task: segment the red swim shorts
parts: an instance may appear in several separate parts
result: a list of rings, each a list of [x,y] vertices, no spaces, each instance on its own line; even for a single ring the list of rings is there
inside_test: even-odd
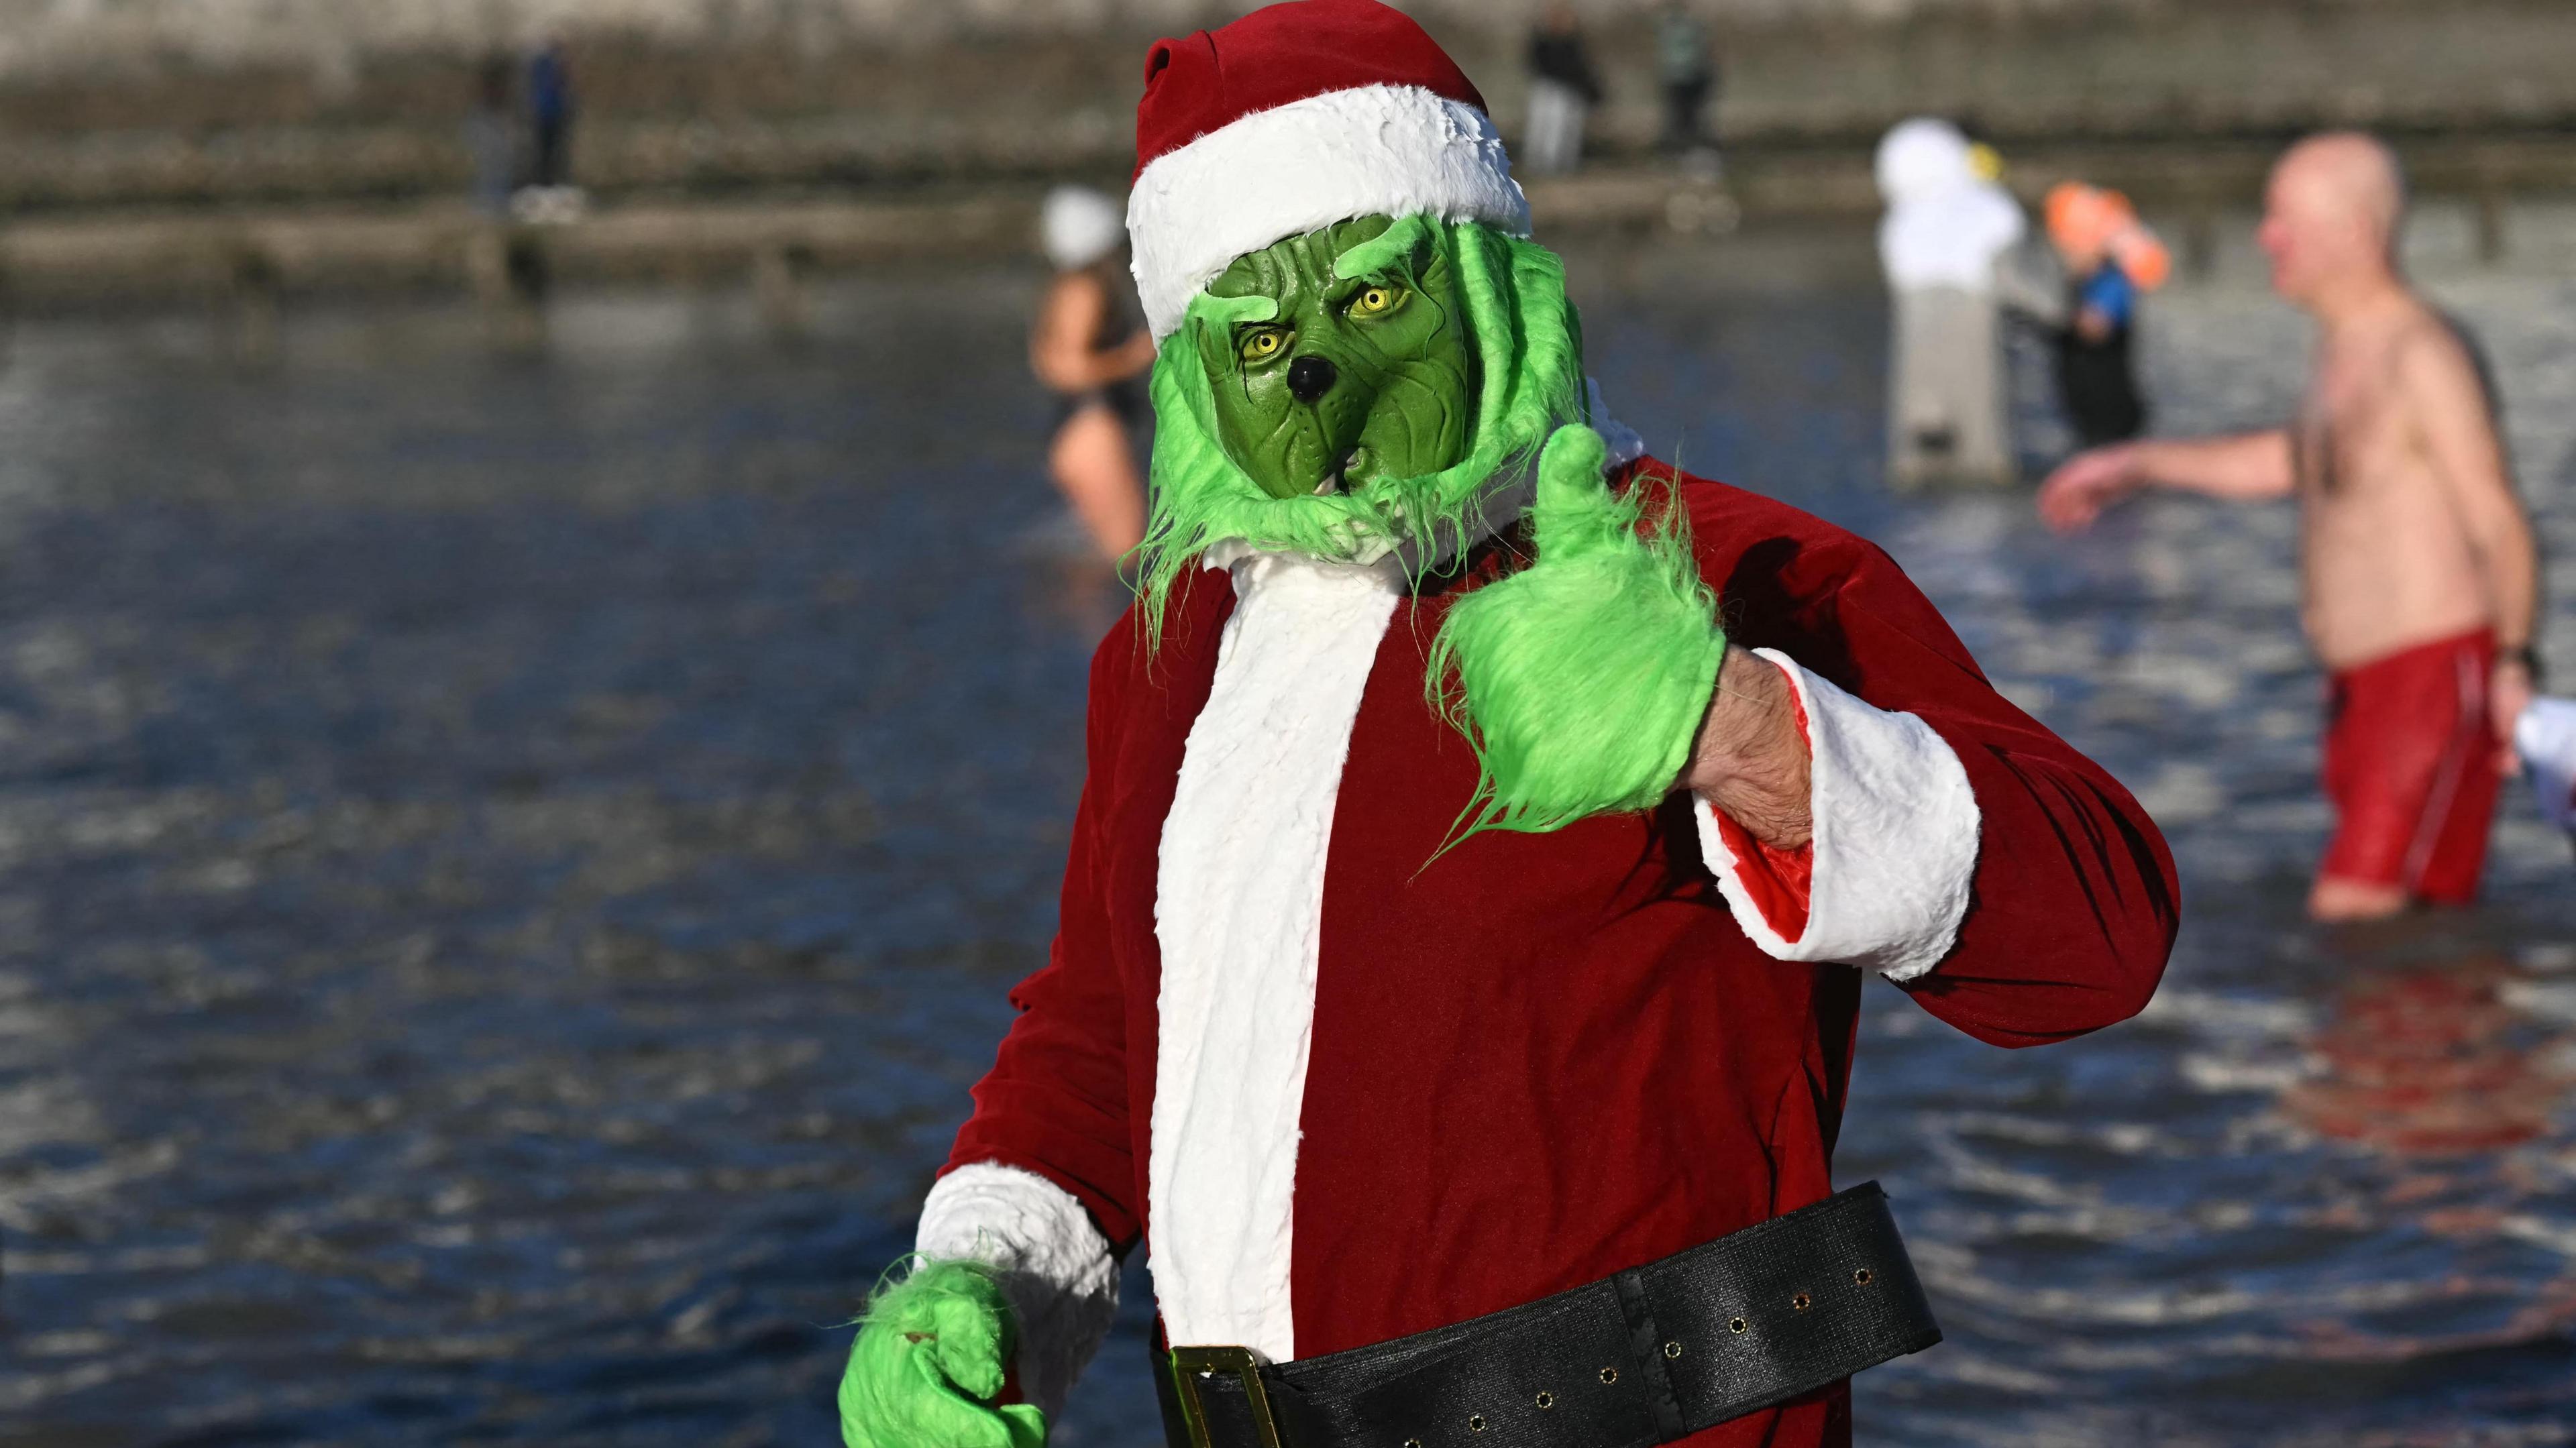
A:
[[[2323,780],[2339,820],[2319,871],[2325,877],[2402,888],[2414,900],[2465,905],[2476,897],[2500,782],[2498,743],[2490,718],[2489,682],[2495,646],[2491,629],[2422,644],[2335,674],[2329,680],[2328,724],[2323,751]]]

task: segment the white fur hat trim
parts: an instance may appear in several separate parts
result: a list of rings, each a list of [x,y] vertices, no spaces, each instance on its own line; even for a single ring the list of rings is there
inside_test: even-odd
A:
[[[1419,87],[1374,85],[1326,93],[1242,117],[1152,161],[1137,177],[1129,198],[1127,221],[1139,294],[1153,334],[1159,341],[1176,330],[1191,298],[1239,256],[1357,215],[1427,213],[1447,221],[1477,221],[1521,237],[1529,233],[1529,212],[1498,131],[1483,111]]]

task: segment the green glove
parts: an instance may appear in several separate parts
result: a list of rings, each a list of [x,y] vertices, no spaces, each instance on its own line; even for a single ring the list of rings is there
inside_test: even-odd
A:
[[[1602,478],[1607,444],[1588,426],[1559,427],[1542,450],[1530,516],[1535,559],[1519,572],[1474,590],[1454,605],[1433,647],[1430,676],[1444,711],[1475,746],[1483,776],[1469,831],[1491,827],[1542,833],[1603,812],[1652,809],[1676,786],[1711,699],[1725,639],[1715,620],[1715,599],[1698,574],[1679,515],[1639,533],[1641,483],[1615,496]]]
[[[976,1261],[920,1261],[904,1279],[878,1289],[863,1317],[837,1396],[846,1448],[1042,1448],[1046,1437],[1045,1416],[1035,1405],[993,1403],[1002,1390],[1015,1336],[1010,1310],[990,1267]]]

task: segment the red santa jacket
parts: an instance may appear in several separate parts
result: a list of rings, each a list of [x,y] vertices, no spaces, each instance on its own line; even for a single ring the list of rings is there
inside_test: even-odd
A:
[[[1174,589],[1158,651],[1133,617],[1114,627],[1094,658],[1083,791],[1050,962],[1012,993],[1019,1011],[924,1214],[924,1251],[981,1253],[1013,1269],[1030,1395],[1052,1406],[1107,1320],[1116,1252],[1144,1239],[1174,1342],[1236,1341],[1301,1358],[1417,1332],[1557,1293],[1826,1197],[1852,1051],[1865,959],[1942,1020],[1997,1046],[2055,1042],[2132,1016],[2156,987],[2177,925],[2177,881],[2158,829],[2119,783],[1996,693],[1930,603],[1880,549],[1784,504],[1713,482],[1682,477],[1676,489],[1731,645],[1763,650],[1796,681],[1816,759],[1817,838],[1812,859],[1774,860],[1688,795],[1646,815],[1597,817],[1548,835],[1481,833],[1443,852],[1477,779],[1468,745],[1425,704],[1425,652],[1452,594],[1387,597],[1380,619],[1284,626],[1236,600],[1288,595],[1246,569],[1201,572]],[[1845,1442],[1848,1398],[1841,1387],[1698,1435],[1700,1444]],[[1266,686],[1219,685],[1228,649],[1292,655],[1341,627],[1360,643],[1289,658]],[[1326,797],[1276,811],[1263,778],[1305,778],[1322,762]],[[1307,720],[1298,711],[1348,693],[1344,719]],[[1189,954],[1188,980],[1167,979],[1166,949]]]

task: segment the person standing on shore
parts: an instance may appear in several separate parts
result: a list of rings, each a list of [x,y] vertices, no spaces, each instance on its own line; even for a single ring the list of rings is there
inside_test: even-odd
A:
[[[1157,354],[1121,262],[1127,241],[1124,213],[1113,199],[1090,188],[1065,186],[1049,194],[1042,215],[1042,241],[1055,271],[1030,341],[1031,364],[1039,379],[1059,396],[1057,421],[1048,456],[1052,478],[1101,554],[1115,561],[1133,549],[1144,535],[1145,499],[1132,441],[1149,408],[1141,378]]]
[[[569,155],[576,104],[573,78],[561,37],[548,36],[530,60],[528,78],[534,186],[552,188],[570,185]]]
[[[1710,147],[1703,117],[1716,85],[1717,75],[1706,24],[1681,0],[1669,0],[1658,17],[1656,36],[1658,68],[1666,102],[1663,148],[1669,153],[1679,155]]]
[[[2514,725],[2534,693],[2538,563],[2530,524],[2513,487],[2489,396],[2470,351],[2448,322],[2409,287],[2394,259],[2405,194],[2395,156],[2372,136],[2334,132],[2298,143],[2273,169],[2260,236],[2278,293],[2316,319],[2321,329],[2307,396],[2292,425],[2228,438],[2127,443],[2080,453],[2046,480],[2038,501],[2043,518],[2063,532],[2087,527],[2109,503],[2152,486],[2252,501],[2296,496],[2301,506],[2305,631],[2331,678],[2323,780],[2339,817],[2308,902],[2311,916],[2328,920],[2385,917],[2415,903],[2466,904],[2475,898]]]
[[[505,218],[518,179],[520,159],[517,129],[512,122],[513,68],[506,53],[486,56],[476,67],[475,99],[463,132],[472,170],[472,195],[476,209],[490,219]]]
[[[1528,56],[1530,75],[1525,171],[1533,175],[1568,175],[1579,167],[1589,112],[1601,100],[1602,88],[1593,70],[1577,16],[1570,4],[1549,4],[1531,38]]]

